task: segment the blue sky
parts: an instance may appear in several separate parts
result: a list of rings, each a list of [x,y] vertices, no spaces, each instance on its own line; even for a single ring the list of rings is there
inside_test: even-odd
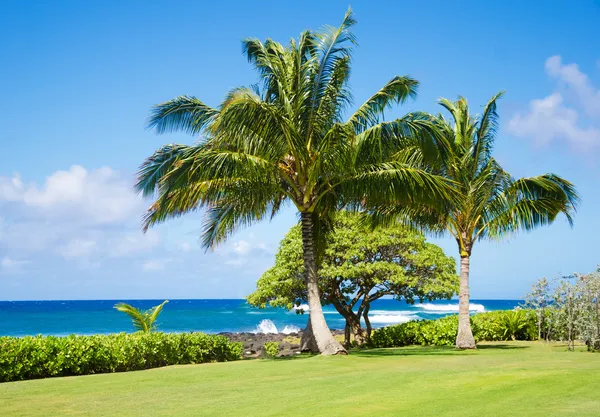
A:
[[[131,190],[135,168],[160,145],[171,142],[193,143],[195,139],[181,134],[158,136],[144,128],[150,106],[182,94],[194,95],[211,105],[217,105],[230,88],[255,82],[256,76],[242,55],[240,41],[243,37],[273,38],[283,42],[307,29],[340,22],[348,2],[186,2],[148,1],[56,2],[8,1],[0,15],[0,234],[0,299],[240,298],[252,291],[257,278],[271,264],[278,242],[297,218],[291,209],[272,221],[242,231],[214,252],[204,253],[199,246],[200,214],[167,223],[142,236],[138,221],[147,204]],[[473,298],[520,298],[538,277],[590,271],[600,262],[599,167],[600,143],[600,3],[582,0],[575,2],[461,2],[353,2],[359,46],[355,52],[351,88],[358,104],[395,75],[409,74],[421,82],[418,99],[390,112],[389,118],[415,109],[437,112],[436,98],[466,96],[475,110],[499,90],[508,90],[500,105],[501,126],[496,151],[497,158],[515,177],[554,172],[576,183],[584,199],[572,230],[562,218],[553,226],[498,242],[480,243],[474,250],[471,270]],[[449,254],[456,257],[455,243],[448,239],[435,239]]]

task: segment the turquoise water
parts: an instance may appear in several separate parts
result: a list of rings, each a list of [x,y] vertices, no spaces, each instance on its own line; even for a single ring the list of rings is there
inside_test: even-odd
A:
[[[150,308],[164,300],[88,300],[84,301],[0,301],[0,335],[20,336],[40,334],[53,335],[86,334],[129,332],[134,331],[129,318],[123,313],[117,311],[112,307],[118,302],[123,301],[140,308]],[[165,307],[158,320],[158,329],[168,332],[201,331],[209,333],[254,331],[271,332],[292,332],[305,327],[309,315],[274,308],[262,309],[253,308],[243,300],[220,300],[171,300]],[[414,319],[429,319],[455,313],[458,307],[456,299],[411,305],[391,299],[380,299],[373,303],[370,312],[370,320],[374,327],[378,327],[405,322]],[[519,300],[472,300],[471,307],[473,312],[511,309],[519,304]],[[333,329],[340,329],[344,327],[344,319],[331,307],[327,305],[324,309],[328,324]]]

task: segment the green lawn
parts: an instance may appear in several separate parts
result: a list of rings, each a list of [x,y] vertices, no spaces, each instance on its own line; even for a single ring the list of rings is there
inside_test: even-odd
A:
[[[460,352],[452,349],[412,347],[354,352],[348,357],[303,356],[290,359],[266,360],[250,360],[237,362],[169,367],[137,372],[39,380],[0,384],[0,416],[262,416],[504,416],[600,416],[600,355],[583,352],[569,353],[564,347],[536,343],[516,342],[496,344],[482,344],[476,352]]]

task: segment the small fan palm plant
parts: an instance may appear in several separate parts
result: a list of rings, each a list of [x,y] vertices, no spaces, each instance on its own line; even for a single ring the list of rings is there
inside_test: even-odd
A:
[[[135,328],[137,330],[144,333],[148,333],[156,329],[155,323],[165,304],[169,302],[166,299],[164,302],[147,310],[142,310],[134,307],[126,303],[119,303],[114,306],[114,308],[126,314],[130,317]]]
[[[512,311],[507,311],[503,314],[498,323],[498,326],[504,340],[515,340],[520,332],[526,328],[529,324],[528,318],[526,312],[522,310],[514,310]]]

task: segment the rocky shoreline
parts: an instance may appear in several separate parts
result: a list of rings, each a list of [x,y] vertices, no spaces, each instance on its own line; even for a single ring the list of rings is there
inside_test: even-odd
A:
[[[224,332],[219,334],[227,337],[234,342],[243,342],[243,353],[244,358],[256,358],[265,357],[263,350],[264,344],[268,342],[278,342],[280,346],[279,356],[291,356],[300,353],[300,342],[303,331],[295,333],[284,334],[280,333],[249,333],[251,332],[238,333]],[[334,336],[343,338],[344,330],[332,330]]]

